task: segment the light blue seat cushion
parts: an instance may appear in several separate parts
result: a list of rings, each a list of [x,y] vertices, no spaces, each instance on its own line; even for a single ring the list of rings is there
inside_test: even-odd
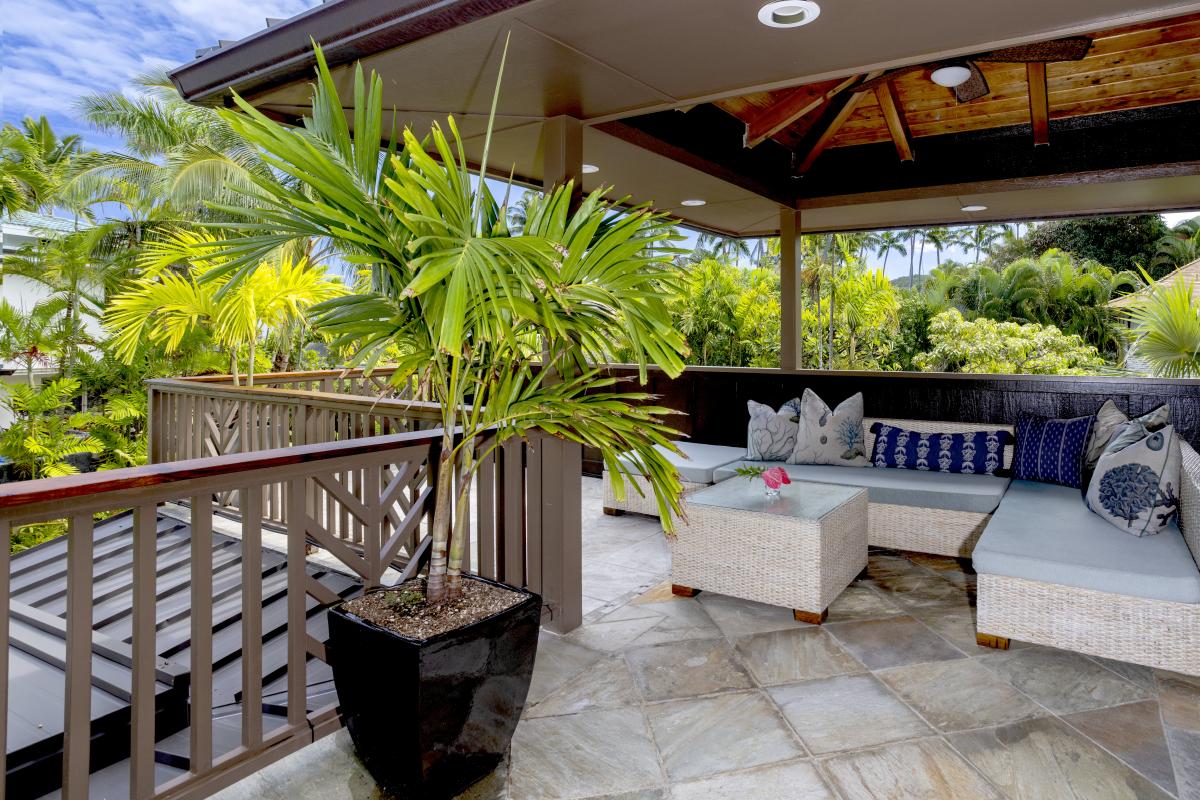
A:
[[[705,484],[714,483],[714,470],[725,465],[745,458],[746,448],[711,445],[678,440],[676,444],[687,458],[683,459],[662,447],[658,448],[677,469],[681,480],[687,482]],[[619,461],[632,470],[633,464],[626,455],[621,455]]]
[[[1178,527],[1173,523],[1158,534],[1139,538],[1122,532],[1089,510],[1083,503],[1078,488],[1018,480],[1013,483],[977,543],[972,558],[976,572],[1031,580],[1130,596],[1184,603],[1200,603],[1200,572]]]
[[[857,467],[830,465],[797,465],[778,462],[761,462],[741,461],[716,469],[714,476],[717,481],[737,476],[734,468],[745,465],[782,466],[792,480],[862,487],[868,489],[869,502],[945,510],[990,513],[997,507],[1010,481],[1006,478],[984,475],[948,473],[868,467]]]

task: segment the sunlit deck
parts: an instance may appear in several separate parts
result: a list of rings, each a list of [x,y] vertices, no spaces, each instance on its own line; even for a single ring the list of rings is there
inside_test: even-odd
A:
[[[1015,642],[1007,653],[975,645],[973,574],[955,559],[874,551],[866,574],[839,598],[820,629],[794,621],[789,611],[705,593],[690,599],[672,597],[664,583],[670,565],[666,544],[654,519],[602,516],[598,480],[584,478],[584,626],[563,637],[544,632],[529,702],[505,765],[465,797],[526,799],[809,798],[1185,798],[1200,792],[1200,681],[1166,672]],[[223,791],[219,798],[364,798],[381,796],[353,752],[347,734],[341,731]]]

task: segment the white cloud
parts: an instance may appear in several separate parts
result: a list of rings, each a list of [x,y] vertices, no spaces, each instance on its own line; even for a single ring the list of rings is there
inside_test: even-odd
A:
[[[158,65],[174,66],[192,60],[195,49],[212,45],[219,39],[240,39],[265,27],[265,17],[289,17],[317,4],[321,0],[166,0],[39,0],[29,3],[0,1],[4,8],[4,67],[0,90],[0,120],[13,123],[27,116],[47,116],[61,133],[82,133],[91,146],[109,145],[76,116],[72,105],[77,98],[88,93],[126,89],[129,79]]]

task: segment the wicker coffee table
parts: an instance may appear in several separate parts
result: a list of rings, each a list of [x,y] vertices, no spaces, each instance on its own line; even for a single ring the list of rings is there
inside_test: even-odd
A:
[[[780,496],[768,499],[760,482],[738,477],[726,480],[685,497],[686,522],[681,522],[671,544],[673,593],[689,597],[703,590],[793,609],[796,620],[820,625],[830,604],[867,565],[867,491],[861,488],[798,482],[783,487]]]

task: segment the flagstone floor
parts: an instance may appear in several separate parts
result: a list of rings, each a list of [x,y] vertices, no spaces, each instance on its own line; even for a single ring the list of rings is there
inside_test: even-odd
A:
[[[599,482],[585,479],[584,626],[564,637],[543,633],[529,702],[506,765],[465,795],[473,800],[719,800],[1005,798],[1013,800],[1200,798],[1200,679],[1016,642],[1006,653],[974,644],[974,577],[968,565],[951,559],[881,551],[871,553],[869,569],[835,603],[824,626],[795,623],[790,611],[707,593],[686,600],[669,595],[669,554],[656,521],[635,517],[604,518],[599,511]],[[367,798],[380,796],[341,732],[299,752],[218,795],[222,798]]]

